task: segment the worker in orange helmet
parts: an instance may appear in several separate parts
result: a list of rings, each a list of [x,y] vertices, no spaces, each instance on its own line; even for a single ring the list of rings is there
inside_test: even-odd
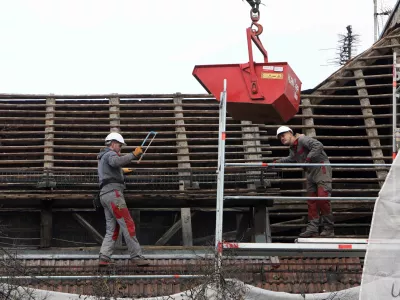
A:
[[[282,126],[278,128],[276,135],[283,145],[289,146],[289,156],[275,161],[277,163],[307,163],[330,164],[328,157],[323,149],[323,144],[316,139],[300,134],[294,135],[293,130],[286,126]],[[299,236],[306,238],[319,236],[324,237],[334,237],[334,219],[332,213],[330,200],[308,200],[308,224],[306,230]],[[330,197],[332,192],[332,168],[329,166],[312,166],[305,168],[307,176],[307,196],[312,197]],[[320,225],[324,226],[322,231],[319,235],[319,229]]]
[[[105,143],[106,147],[102,149],[98,155],[98,172],[100,188],[100,202],[104,209],[106,221],[106,233],[100,250],[99,261],[99,266],[106,266],[112,264],[111,258],[119,232],[121,229],[127,245],[131,260],[136,266],[144,266],[149,265],[148,261],[143,257],[141,248],[136,236],[135,225],[126,204],[124,196],[125,183],[124,178],[124,173],[129,173],[131,169],[121,168],[127,165],[133,160],[138,159],[142,156],[143,152],[141,147],[136,147],[134,151],[122,156],[120,154],[122,145],[126,145],[122,135],[116,132],[111,132],[105,139]]]

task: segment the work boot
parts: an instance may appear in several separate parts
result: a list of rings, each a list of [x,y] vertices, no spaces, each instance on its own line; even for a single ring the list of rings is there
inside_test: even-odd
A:
[[[101,266],[111,266],[115,265],[115,262],[110,258],[106,256],[102,255],[99,258],[99,260],[98,265]]]
[[[130,261],[133,265],[138,266],[149,266],[150,264],[150,262],[143,256],[137,256],[132,258],[131,257]]]
[[[327,215],[321,215],[322,224],[324,229],[323,230],[320,235],[322,237],[333,237],[334,235],[334,221],[333,214],[329,214]]]
[[[318,231],[319,225],[319,219],[313,219],[315,220],[310,220],[305,231],[300,234],[299,237],[304,238],[318,237],[319,233],[319,229]]]
[[[334,231],[334,229],[332,227],[328,228],[330,227],[326,227],[320,234],[321,237],[333,237],[335,236]]]

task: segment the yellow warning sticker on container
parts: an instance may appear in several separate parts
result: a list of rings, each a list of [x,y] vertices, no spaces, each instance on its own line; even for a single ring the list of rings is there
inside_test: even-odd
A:
[[[283,79],[283,73],[272,73],[262,72],[261,74],[261,78],[266,79]]]

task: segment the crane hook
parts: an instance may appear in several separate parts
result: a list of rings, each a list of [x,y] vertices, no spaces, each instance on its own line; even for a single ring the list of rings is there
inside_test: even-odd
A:
[[[263,31],[263,27],[262,25],[257,23],[254,23],[251,25],[257,27],[257,30],[252,29],[253,31],[254,33],[255,31],[255,36],[257,36],[261,35]]]

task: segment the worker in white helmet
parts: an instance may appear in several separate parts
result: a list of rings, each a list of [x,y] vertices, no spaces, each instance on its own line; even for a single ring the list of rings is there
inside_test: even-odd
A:
[[[323,144],[316,139],[300,134],[294,135],[293,130],[285,125],[278,128],[276,135],[283,145],[289,146],[289,156],[275,161],[277,163],[317,163],[330,164],[328,157],[323,149]],[[330,237],[334,236],[334,221],[331,208],[331,204],[329,200],[308,200],[308,224],[306,230],[299,237],[315,237],[319,235],[323,237]],[[330,197],[332,192],[332,171],[331,166],[318,166],[305,168],[307,176],[307,195],[311,197]],[[319,229],[320,225],[324,226],[322,232],[319,234]]]
[[[149,264],[142,254],[141,247],[137,239],[135,229],[135,224],[127,207],[124,197],[125,182],[124,179],[124,170],[122,167],[128,165],[132,160],[139,159],[143,153],[142,147],[136,147],[134,151],[122,156],[120,155],[121,147],[126,144],[121,134],[112,131],[105,139],[105,146],[98,155],[98,172],[100,188],[100,201],[104,209],[106,221],[106,233],[100,250],[99,259],[99,265],[104,266],[112,264],[111,256],[114,250],[115,244],[121,230],[127,245],[131,260],[135,265],[144,266]]]

